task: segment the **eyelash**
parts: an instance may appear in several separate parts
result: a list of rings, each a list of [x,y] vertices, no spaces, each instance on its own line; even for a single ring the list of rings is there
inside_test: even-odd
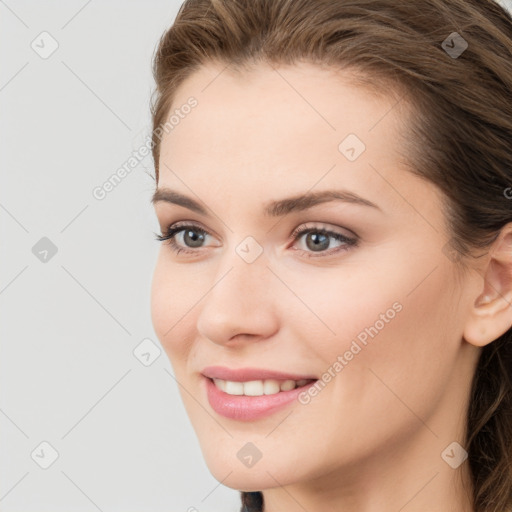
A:
[[[300,250],[298,251],[307,253],[307,257],[323,257],[330,256],[341,251],[345,251],[358,244],[358,237],[351,238],[333,231],[322,228],[310,227],[301,228],[295,229],[289,237],[295,241],[307,233],[319,233],[333,238],[338,241],[346,243],[341,246],[315,254],[308,251]],[[207,231],[195,224],[177,223],[168,227],[166,235],[155,234],[156,240],[160,242],[168,241],[171,248],[175,254],[183,253],[186,254],[196,254],[199,249],[186,249],[178,245],[175,239],[175,235],[182,231],[189,229],[206,235],[211,235]]]

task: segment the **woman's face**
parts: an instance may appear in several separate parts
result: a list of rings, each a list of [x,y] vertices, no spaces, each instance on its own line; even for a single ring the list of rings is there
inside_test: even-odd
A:
[[[183,229],[174,235],[179,254],[165,241],[161,246],[153,278],[151,303],[153,326],[172,364],[181,395],[210,471],[223,484],[236,489],[256,490],[299,483],[327,482],[327,474],[356,479],[378,459],[413,452],[446,466],[439,453],[453,441],[462,424],[467,388],[475,360],[472,348],[461,339],[470,297],[444,245],[448,242],[438,189],[408,172],[400,161],[398,136],[405,118],[394,98],[378,98],[342,79],[345,75],[303,64],[275,69],[264,66],[234,74],[220,65],[203,67],[182,84],[173,103],[180,119],[162,139],[158,195],[153,202],[163,235],[178,222]],[[272,380],[260,370],[290,374],[298,379],[319,379],[315,384],[275,394],[275,383],[254,383],[244,388],[239,382]],[[253,374],[228,375],[227,393],[218,389],[203,373],[211,366],[233,369],[257,369]],[[290,201],[301,196],[322,197],[323,193],[337,191],[340,198]],[[174,204],[166,190],[188,197],[189,203]],[[268,393],[262,397],[231,395],[240,392]],[[180,110],[193,95],[198,104]],[[198,202],[202,212],[190,206]],[[294,236],[296,230],[311,230]]]

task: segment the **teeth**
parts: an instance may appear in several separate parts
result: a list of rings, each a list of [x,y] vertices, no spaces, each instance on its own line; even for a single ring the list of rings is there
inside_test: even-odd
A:
[[[241,382],[225,381],[225,387],[224,391],[229,394],[232,395],[243,395],[244,393],[244,384]]]
[[[295,388],[295,381],[291,380],[287,380],[283,382],[280,387],[281,391],[286,391],[291,390]]]
[[[241,383],[242,385],[243,383],[243,394],[249,396],[260,396],[264,394],[264,382],[262,381],[247,381],[249,382]]]
[[[226,381],[215,378],[213,380],[217,388],[222,389],[220,390],[225,391],[226,385]]]
[[[270,395],[278,393],[280,390],[280,383],[276,380],[266,380],[264,381],[263,382],[263,393],[266,395]]]
[[[309,380],[303,379],[297,381],[291,380],[280,381],[272,379],[262,380],[258,380],[243,382],[228,381],[215,378],[213,380],[217,388],[231,395],[238,395],[255,396],[270,395],[278,393],[281,391],[287,391],[292,390],[296,387],[304,386]]]

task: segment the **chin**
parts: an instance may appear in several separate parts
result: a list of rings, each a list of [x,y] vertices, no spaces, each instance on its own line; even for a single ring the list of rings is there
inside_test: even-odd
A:
[[[289,476],[296,478],[296,474],[285,466],[279,467],[279,461],[284,462],[281,457],[263,458],[255,463],[252,467],[248,467],[238,458],[237,453],[246,442],[229,438],[228,442],[216,444],[214,447],[210,440],[207,447],[202,446],[203,456],[207,466],[213,477],[227,487],[241,491],[258,491],[292,483]],[[221,453],[223,447],[225,451]]]
[[[254,473],[250,470],[244,471],[233,469],[223,468],[223,472],[218,472],[210,471],[214,478],[223,485],[234,490],[240,491],[251,492],[259,491],[279,486],[276,482],[268,473],[259,471],[258,473]],[[282,483],[280,477],[276,476],[277,480]],[[227,476],[230,471],[233,472],[228,476]]]

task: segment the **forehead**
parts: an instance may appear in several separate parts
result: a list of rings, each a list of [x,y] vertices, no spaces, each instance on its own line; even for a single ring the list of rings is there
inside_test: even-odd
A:
[[[161,159],[170,164],[190,168],[196,165],[203,168],[205,159],[209,161],[209,170],[217,166],[238,168],[238,173],[254,165],[263,173],[270,171],[275,175],[277,162],[297,172],[295,161],[302,167],[316,167],[341,156],[339,145],[352,133],[381,162],[385,155],[393,156],[391,141],[404,117],[393,95],[379,97],[352,83],[352,75],[304,63],[299,65],[272,68],[267,65],[259,65],[247,70],[232,71],[224,66],[210,64],[193,73],[178,89],[171,110],[171,114],[185,104],[190,97],[194,97],[198,103],[162,140]],[[350,162],[345,158],[345,167],[358,167],[357,161]]]

